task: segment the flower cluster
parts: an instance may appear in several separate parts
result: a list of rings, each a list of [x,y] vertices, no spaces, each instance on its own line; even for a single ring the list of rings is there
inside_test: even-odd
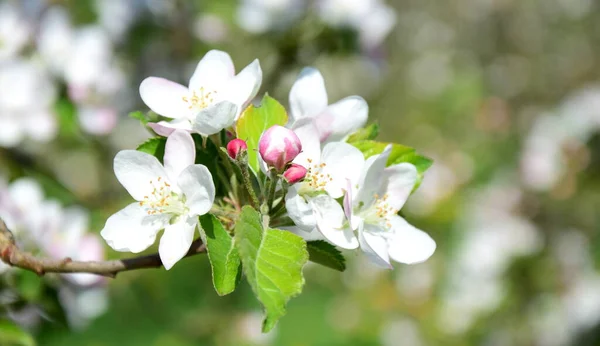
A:
[[[266,96],[259,108],[251,104],[261,84],[262,72],[257,59],[236,75],[230,56],[226,52],[211,50],[199,63],[187,87],[159,77],[148,77],[140,85],[140,95],[152,111],[167,119],[148,124],[159,136],[165,136],[164,153],[127,150],[119,152],[115,158],[114,166],[116,177],[136,201],[109,218],[101,234],[114,250],[138,253],[151,246],[160,230],[164,230],[159,246],[159,253],[165,268],[169,269],[188,252],[197,228],[202,232],[197,217],[210,213],[231,221],[234,226],[242,206],[258,200],[257,194],[262,202],[261,212],[280,228],[296,234],[308,241],[323,240],[343,249],[361,249],[375,264],[391,268],[390,260],[410,264],[424,261],[434,253],[435,243],[427,234],[411,225],[398,214],[423,173],[409,159],[419,156],[398,157],[394,145],[373,141],[374,127],[363,129],[367,121],[368,109],[366,101],[358,96],[350,96],[329,105],[324,79],[317,69],[307,68],[302,71],[290,91],[290,112],[288,117],[282,106]],[[199,161],[197,154],[209,150],[208,141],[221,148],[226,155],[216,162]],[[237,188],[232,183],[236,172],[242,172]],[[253,174],[243,175],[249,168]],[[237,165],[240,171],[230,169]]]
[[[20,178],[7,185],[4,181],[0,182],[0,218],[5,221],[20,247],[32,252],[58,259],[68,258],[83,261],[104,261],[104,250],[100,238],[96,234],[88,233],[89,225],[89,216],[86,210],[77,206],[62,207],[57,201],[44,199],[44,194],[41,187],[35,180],[28,178]],[[57,286],[59,298],[66,312],[70,323],[75,327],[81,327],[88,321],[102,313],[106,309],[107,301],[103,278],[96,275],[83,273],[74,274],[61,274],[64,280],[52,281],[52,285]],[[22,272],[13,272],[9,266],[0,261],[0,271],[4,273],[9,272],[13,275],[18,275]],[[18,315],[18,310],[11,312]],[[40,318],[37,313],[34,318]]]
[[[104,135],[112,131],[117,123],[119,108],[129,107],[123,100],[123,93],[128,83],[126,74],[114,52],[115,41],[119,39],[114,23],[110,23],[110,27],[100,24],[74,27],[65,8],[52,6],[39,14],[37,5],[27,6],[18,2],[9,1],[0,3],[0,87],[2,91],[0,98],[0,147],[16,147],[27,137],[39,142],[48,142],[55,138],[58,132],[56,104],[60,102],[60,91],[62,84],[66,85],[68,99],[73,105],[78,118],[79,125],[87,134]],[[99,15],[105,14],[109,9],[99,1]]]

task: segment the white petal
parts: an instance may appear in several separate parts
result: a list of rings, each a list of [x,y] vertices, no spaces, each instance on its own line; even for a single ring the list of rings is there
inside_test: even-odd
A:
[[[237,112],[238,107],[232,103],[227,101],[223,101],[200,110],[193,119],[193,130],[205,136],[208,136],[220,132],[220,131],[233,125]]]
[[[320,195],[309,200],[316,220],[318,229],[328,241],[335,245],[345,249],[355,249],[359,245],[358,240],[350,228],[344,226],[345,220],[345,216],[341,206],[334,199],[327,195]]]
[[[323,78],[318,70],[310,67],[306,67],[301,72],[291,89],[289,98],[290,106],[290,125],[302,118],[307,117],[314,118],[327,107],[328,101],[327,95]]]
[[[197,221],[197,217],[189,217],[181,220],[174,224],[166,226],[163,234],[160,240],[159,249],[159,255],[165,269],[169,270],[177,262],[188,252],[193,241]]]
[[[296,225],[306,231],[312,231],[316,226],[316,220],[311,206],[303,197],[298,194],[298,184],[290,186],[285,198],[286,209],[288,213],[288,215]]]
[[[321,150],[321,146],[317,130],[312,119],[306,118],[295,122],[295,123],[292,129],[301,141],[302,147],[302,152],[292,161],[307,168],[309,167],[308,159],[311,159],[313,164],[320,162]]]
[[[213,204],[215,196],[215,188],[211,173],[204,165],[198,164],[190,166],[183,170],[178,179],[177,183],[183,193],[186,197],[186,204],[190,211],[190,215],[204,215],[210,210]]]
[[[25,211],[28,210],[33,210],[41,204],[44,198],[44,194],[42,188],[37,182],[37,181],[31,178],[19,178],[9,185],[8,190],[10,198],[19,210]]]
[[[258,92],[260,88],[262,80],[262,71],[258,60],[256,59],[236,75],[231,81],[225,93],[227,94],[222,98],[238,106],[237,113],[237,117],[246,106],[250,104]]]
[[[295,234],[301,237],[306,241],[325,240],[326,240],[320,232],[319,233],[315,227],[311,230],[307,231],[299,227],[293,226],[286,226],[282,227],[276,227],[281,230],[285,230]]]
[[[366,224],[360,221],[358,229],[360,245],[361,248],[372,262],[384,268],[392,269],[389,258],[387,240],[380,235],[385,231],[377,226]]]
[[[190,132],[192,131],[192,126],[190,122],[187,118],[182,119],[176,119],[172,121],[168,122],[164,121],[160,121],[157,123],[148,123],[147,125],[155,131],[158,135],[167,137],[174,131],[178,129],[183,130]]]
[[[389,250],[389,254],[392,259],[398,262],[409,264],[413,264],[422,262],[426,260],[435,252],[436,244],[434,240],[426,233],[409,224],[406,220],[398,216],[396,216],[391,219],[393,234],[388,240]]]
[[[385,167],[391,151],[391,145],[388,145],[381,154],[372,156],[366,160],[362,174],[359,180],[359,188],[355,202],[355,204],[362,204],[367,208],[374,200],[375,195],[383,196],[384,192],[384,186],[382,178]]]
[[[235,72],[233,63],[230,56],[225,52],[217,50],[210,50],[199,62],[189,82],[189,90],[198,90],[202,87],[209,90],[218,90],[233,77]]]
[[[5,147],[13,147],[22,141],[24,133],[24,129],[18,118],[13,116],[4,116],[4,114],[0,118],[0,123],[2,124],[0,127],[0,146]]]
[[[408,198],[417,180],[418,175],[416,167],[409,163],[402,163],[385,168],[383,174],[383,179],[386,183],[385,193],[388,197],[387,201],[392,209],[398,210],[401,209]]]
[[[114,163],[114,169],[116,177],[134,199],[141,201],[144,197],[149,195],[153,191],[154,187],[151,181],[156,182],[158,176],[165,180],[167,177],[167,173],[157,158],[149,154],[133,150],[122,150],[115,156]]]
[[[184,86],[166,79],[157,77],[148,77],[142,81],[139,89],[140,95],[145,104],[153,111],[160,115],[171,118],[187,117],[190,113],[187,103],[183,101],[183,98],[188,96],[188,89]]]
[[[194,164],[196,152],[195,149],[195,145],[191,135],[187,132],[182,130],[175,130],[168,138],[165,146],[164,163],[164,167],[170,180],[174,182],[176,181],[183,170],[187,167]]]
[[[117,251],[138,253],[146,249],[154,243],[156,234],[168,224],[169,215],[163,214],[149,216],[144,208],[137,203],[133,203],[109,217],[104,227],[100,233],[110,247]]]
[[[346,136],[362,127],[366,124],[368,116],[368,106],[365,100],[358,96],[350,96],[328,106],[325,111],[320,114],[316,119],[316,123],[319,130],[321,141],[338,141],[342,139]]]
[[[326,166],[322,169],[324,174],[329,174],[332,180],[328,182],[325,188],[328,193],[334,198],[342,197],[348,185],[347,179],[353,184],[357,183],[362,171],[363,166],[365,161],[362,152],[355,147],[345,142],[333,142],[326,145],[323,149],[321,160]]]

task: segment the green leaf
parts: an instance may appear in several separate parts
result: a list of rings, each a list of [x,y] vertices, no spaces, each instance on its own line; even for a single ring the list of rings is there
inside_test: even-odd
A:
[[[311,241],[307,242],[307,247],[309,255],[309,260],[313,262],[317,263],[330,268],[336,270],[343,272],[346,268],[345,259],[340,251],[331,244],[321,240]]]
[[[30,301],[36,301],[40,298],[44,286],[43,281],[38,275],[32,272],[28,271],[20,271],[19,274],[17,284],[17,288],[20,294],[25,300]]]
[[[149,139],[145,142],[138,146],[136,150],[147,153],[156,157],[157,157],[160,162],[163,162],[164,152],[165,152],[166,138],[164,137],[154,137]]]
[[[134,119],[136,119],[140,121],[144,127],[149,121],[149,120],[146,114],[140,111],[135,111],[130,113],[129,112],[128,116]]]
[[[265,94],[259,107],[251,105],[243,111],[236,125],[237,137],[246,141],[248,148],[248,159],[249,165],[256,174],[260,171],[258,153],[258,142],[263,132],[272,126],[277,125],[283,126],[288,122],[288,117],[285,108],[276,100]]]
[[[413,191],[419,186],[423,178],[425,171],[433,164],[433,160],[416,152],[414,148],[398,144],[392,143],[379,142],[370,140],[364,140],[357,142],[351,144],[360,150],[366,158],[379,154],[384,150],[387,145],[392,145],[392,149],[387,162],[387,166],[394,165],[399,163],[406,162],[413,164],[417,169],[419,177]]]
[[[35,340],[30,334],[23,330],[13,322],[3,318],[0,322],[0,344],[10,346],[35,346],[36,344]]]
[[[350,135],[349,136],[347,140],[348,143],[352,143],[365,140],[372,140],[376,138],[379,132],[379,125],[376,123],[372,123],[372,124],[364,128],[358,130]]]
[[[210,214],[207,214],[200,217],[204,240],[206,245],[209,259],[211,265],[213,282],[216,292],[221,296],[226,295],[234,291],[238,280],[241,274],[241,264],[239,255],[234,243],[234,240],[215,216]]]
[[[285,314],[285,305],[290,298],[297,295],[301,292],[304,281],[302,270],[308,259],[308,255],[306,243],[302,238],[290,232],[273,229],[264,230],[261,221],[261,215],[250,206],[243,206],[240,218],[237,222],[235,230],[236,245],[239,251],[246,277],[255,294],[264,307],[266,316],[262,328],[263,332],[267,332],[274,327],[278,319]]]
[[[62,137],[68,139],[74,139],[80,135],[79,123],[78,120],[76,107],[69,100],[65,99],[59,99],[54,106],[55,114],[57,114],[58,121],[59,125],[59,132]]]

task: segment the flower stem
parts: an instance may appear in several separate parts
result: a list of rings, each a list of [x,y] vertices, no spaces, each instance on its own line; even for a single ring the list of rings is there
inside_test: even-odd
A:
[[[240,168],[242,175],[243,183],[250,197],[250,202],[252,206],[256,209],[258,209],[260,204],[254,189],[252,185],[252,183],[248,167],[248,165],[243,163],[239,163],[238,166]]]
[[[266,201],[269,213],[270,212],[273,206],[273,204],[277,183],[279,179],[278,173],[272,170],[270,172],[270,180],[268,189],[267,202]]]

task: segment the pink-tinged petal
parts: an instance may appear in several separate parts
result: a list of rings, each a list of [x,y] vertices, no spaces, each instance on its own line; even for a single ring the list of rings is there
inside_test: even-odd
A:
[[[418,173],[416,167],[409,163],[402,163],[385,168],[383,174],[383,180],[386,184],[385,193],[388,197],[387,201],[390,207],[396,210],[400,210],[408,198],[418,178]]]
[[[302,150],[302,143],[294,131],[279,125],[275,125],[264,131],[259,140],[258,147],[259,153],[261,157],[269,167],[274,167],[279,173],[283,170],[287,164],[293,161],[299,154]]]
[[[234,76],[235,72],[234,66],[230,56],[225,52],[217,50],[211,50],[200,60],[189,82],[189,89],[196,91],[203,87],[208,91],[219,90]]]
[[[360,221],[358,230],[360,246],[370,260],[378,266],[388,269],[392,269],[389,258],[387,241],[382,235],[384,231],[379,227],[374,225],[366,224]]]
[[[116,177],[123,186],[130,194],[135,199],[139,201],[143,200],[145,196],[149,196],[155,187],[158,178],[164,179],[168,178],[166,171],[157,158],[149,154],[134,150],[122,150],[115,156],[114,163],[114,169]]]
[[[195,165],[189,166],[183,170],[179,176],[177,183],[182,192],[186,197],[186,205],[189,209],[189,215],[204,215],[210,210],[213,204],[215,196],[215,188],[212,176],[209,170],[203,165],[197,164]]]
[[[78,110],[79,121],[83,130],[90,134],[99,135],[105,135],[111,132],[116,126],[118,119],[117,110],[109,107],[80,107]]]
[[[194,131],[204,136],[208,136],[219,132],[224,129],[232,126],[235,120],[236,114],[238,107],[233,103],[226,101],[222,101],[201,110],[192,118],[193,130]]]
[[[182,119],[176,119],[170,122],[164,121],[160,121],[157,123],[148,123],[147,125],[154,130],[155,133],[161,136],[167,137],[171,134],[177,129],[192,132],[192,126],[190,122],[187,118]]]
[[[317,130],[312,119],[306,118],[295,122],[295,123],[292,129],[300,140],[302,146],[302,150],[296,157],[293,162],[308,168],[310,167],[309,160],[310,158],[313,164],[317,164],[320,162],[321,150],[321,145]]]
[[[244,109],[250,104],[258,92],[262,82],[262,71],[258,60],[255,60],[247,66],[232,79],[224,93],[223,100],[226,100],[238,106],[236,117],[236,120]]]
[[[321,160],[321,164],[326,164],[323,168],[323,174],[331,178],[324,189],[334,198],[342,197],[347,187],[347,179],[356,184],[360,177],[365,160],[362,152],[355,147],[345,142],[333,142],[326,145],[323,149]]]
[[[390,257],[395,261],[408,264],[414,264],[426,261],[435,251],[436,247],[435,241],[426,233],[409,224],[406,220],[398,216],[395,216],[389,220],[391,221],[393,234],[388,238],[389,253]]]
[[[299,227],[308,232],[312,230],[316,227],[316,220],[311,206],[303,197],[298,194],[299,186],[291,186],[288,191],[285,198],[286,209],[291,220]]]
[[[321,142],[326,141],[330,142],[342,140],[344,137],[361,128],[366,124],[368,116],[368,106],[365,100],[358,96],[350,96],[330,105],[315,119],[317,127],[319,131]]]
[[[81,238],[77,248],[77,252],[70,255],[73,260],[84,261],[102,261],[104,258],[104,250],[100,238],[95,234],[86,234]],[[82,273],[75,274],[67,274],[65,277],[76,284],[82,286],[89,286],[103,281],[104,277],[98,275]]]
[[[190,115],[189,105],[182,99],[188,96],[189,91],[186,87],[163,78],[155,77],[148,77],[142,81],[139,89],[140,95],[145,104],[153,111],[160,115],[170,118],[177,118],[186,117]]]
[[[367,207],[374,202],[374,196],[377,195],[381,197],[384,195],[384,185],[382,179],[383,173],[387,163],[387,161],[391,152],[391,145],[388,145],[381,154],[372,156],[367,159],[365,163],[361,178],[359,178],[359,187],[355,203],[361,204]]]
[[[146,249],[154,243],[156,234],[169,223],[169,214],[148,215],[146,209],[137,203],[133,203],[109,217],[104,227],[100,233],[109,246],[116,251],[138,253]]]
[[[176,182],[182,171],[189,166],[194,164],[196,152],[195,149],[195,145],[191,135],[187,132],[182,130],[176,130],[167,138],[164,157],[164,167],[171,182]]]
[[[307,67],[302,70],[291,89],[289,98],[290,106],[290,124],[293,124],[297,121],[303,118],[314,118],[326,108],[328,103],[327,93],[325,87],[324,80],[320,72],[316,68]]]
[[[182,219],[174,224],[167,225],[163,234],[160,240],[159,248],[158,252],[163,265],[168,271],[177,262],[188,252],[193,241],[197,221],[197,217],[187,217]]]
[[[345,249],[355,249],[360,245],[351,228],[345,226],[345,217],[343,209],[334,199],[327,195],[320,195],[309,200],[317,223],[317,228],[328,241],[335,245]]]
[[[58,128],[56,120],[56,116],[50,112],[46,110],[39,110],[39,111],[28,114],[26,121],[27,123],[24,129],[32,139],[36,141],[43,142],[47,142],[51,140],[56,136]]]

